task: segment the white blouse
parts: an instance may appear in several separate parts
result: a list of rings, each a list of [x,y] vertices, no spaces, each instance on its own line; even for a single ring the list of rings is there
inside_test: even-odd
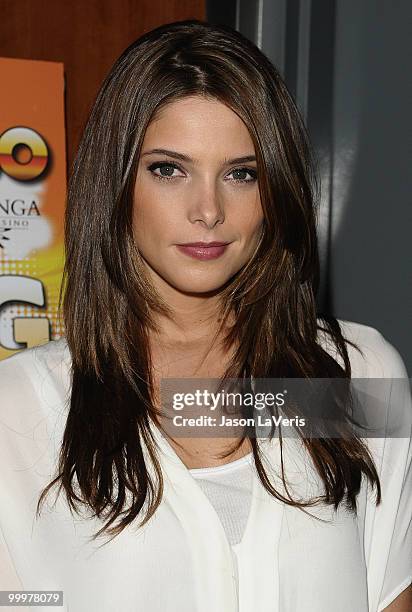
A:
[[[239,579],[235,546],[240,543],[248,520],[252,496],[253,473],[254,465],[252,452],[241,458],[215,467],[189,469],[190,474],[194,477],[208,498],[218,515],[232,549],[233,567],[236,584],[236,594],[239,595]]]
[[[64,612],[331,612],[381,612],[412,582],[412,434],[406,438],[367,439],[376,464],[382,487],[383,502],[377,507],[367,481],[363,478],[356,517],[340,505],[337,511],[325,505],[307,508],[309,515],[270,496],[252,470],[251,503],[240,541],[232,546],[214,504],[157,428],[153,427],[165,480],[163,501],[150,521],[140,530],[132,524],[110,542],[104,538],[94,542],[89,539],[102,524],[94,518],[72,514],[62,493],[57,499],[52,491],[38,519],[34,516],[39,493],[53,476],[64,430],[70,393],[70,353],[64,339],[17,353],[0,364],[0,590],[62,590]],[[406,368],[397,350],[375,329],[341,320],[344,335],[362,347],[364,357],[348,345],[353,378],[407,378]],[[294,496],[323,493],[320,478],[296,438],[283,438],[286,470]],[[277,490],[282,491],[282,481],[277,477],[280,461],[278,438],[260,440],[267,470]],[[412,400],[408,384],[402,399],[412,424]],[[341,362],[326,337],[319,336],[326,349]],[[329,521],[317,521],[316,516]]]

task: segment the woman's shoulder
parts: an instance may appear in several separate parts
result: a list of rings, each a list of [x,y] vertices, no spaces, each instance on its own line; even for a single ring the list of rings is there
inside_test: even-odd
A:
[[[0,361],[0,384],[6,384],[8,380],[10,383],[23,378],[36,380],[47,373],[54,376],[58,370],[69,370],[71,362],[69,349],[65,337],[62,337],[43,344],[28,348],[23,349]]]
[[[345,340],[352,371],[352,378],[408,378],[408,374],[402,357],[397,349],[379,330],[371,326],[347,320],[337,319]],[[343,361],[336,348],[329,334],[320,329],[318,336],[322,347],[342,365]],[[322,320],[318,320],[319,326],[324,327]]]
[[[31,420],[54,409],[58,410],[67,399],[70,389],[70,374],[71,358],[66,339],[64,337],[33,347],[23,349],[0,361],[0,381],[1,405],[0,412],[2,425],[6,422],[12,427],[17,419],[21,424],[25,418]]]

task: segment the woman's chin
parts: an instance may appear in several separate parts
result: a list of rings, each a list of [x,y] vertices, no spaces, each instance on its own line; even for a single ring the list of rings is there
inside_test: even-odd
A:
[[[220,277],[208,278],[193,278],[181,280],[174,279],[170,284],[178,291],[185,294],[210,295],[218,292],[223,289],[229,279],[228,275],[226,274]]]

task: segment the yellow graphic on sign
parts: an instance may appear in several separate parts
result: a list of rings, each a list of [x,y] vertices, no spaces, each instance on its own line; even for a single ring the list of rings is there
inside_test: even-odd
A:
[[[66,189],[66,162],[65,155],[63,67],[61,63],[0,58],[0,81],[9,95],[0,99],[0,360],[24,348],[38,345],[60,337],[64,332],[58,304],[64,260],[63,230]]]

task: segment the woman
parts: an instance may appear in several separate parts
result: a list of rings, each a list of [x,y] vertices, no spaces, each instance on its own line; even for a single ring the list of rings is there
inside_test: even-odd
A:
[[[267,58],[239,33],[194,20],[165,25],[141,37],[123,53],[104,82],[89,119],[72,172],[66,216],[66,256],[63,309],[66,337],[20,353],[0,363],[2,403],[1,461],[3,589],[62,590],[64,611],[222,612],[243,611],[305,612],[407,610],[410,600],[411,437],[364,440],[358,437],[257,437],[170,437],[162,430],[167,418],[161,411],[161,380],[167,378],[255,379],[278,378],[408,378],[400,354],[373,328],[316,314],[315,294],[319,277],[315,222],[315,180],[305,128],[282,80]],[[402,398],[408,415],[412,412],[409,389]]]

